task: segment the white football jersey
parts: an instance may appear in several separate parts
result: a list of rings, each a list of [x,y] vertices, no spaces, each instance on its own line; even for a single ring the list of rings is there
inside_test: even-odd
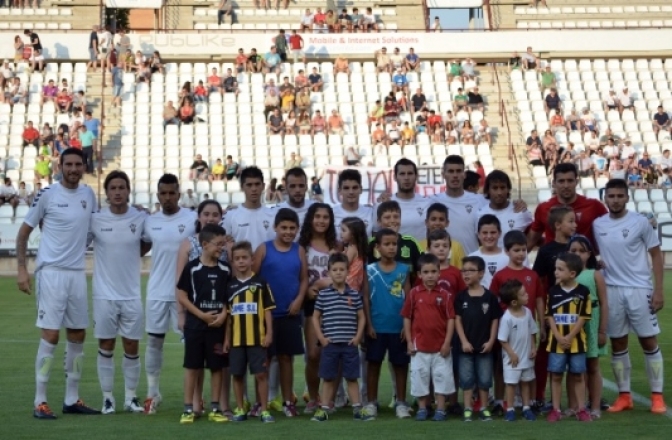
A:
[[[468,255],[478,250],[479,246],[476,229],[478,212],[488,201],[480,194],[475,194],[465,191],[463,195],[459,197],[450,197],[443,193],[434,195],[430,199],[430,203],[439,202],[447,206],[449,213],[449,224],[448,231],[452,238],[457,241],[462,245],[466,255]]]
[[[523,307],[524,317],[515,317],[508,309],[504,314],[500,320],[498,331],[498,340],[508,342],[513,352],[518,355],[519,361],[516,367],[512,367],[509,356],[506,350],[501,350],[505,368],[516,370],[522,370],[534,367],[534,360],[530,359],[529,354],[533,347],[533,342],[531,336],[538,333],[538,328],[530,310],[526,307]]]
[[[245,240],[251,243],[253,250],[256,250],[259,245],[275,236],[274,229],[274,222],[277,209],[264,206],[256,209],[248,209],[241,205],[234,209],[227,211],[223,221],[223,225],[227,234],[232,236],[236,242]]]
[[[340,241],[341,235],[340,226],[344,218],[351,217],[357,217],[364,221],[366,228],[367,237],[371,237],[373,228],[376,221],[375,211],[373,206],[360,204],[356,211],[348,211],[343,208],[342,204],[338,204],[333,206],[337,236]]]
[[[90,231],[93,237],[94,253],[93,298],[107,300],[133,300],[141,298],[140,276],[141,272],[141,261],[140,248],[145,221],[148,215],[144,212],[131,207],[123,214],[113,214],[108,207],[93,215]]]
[[[396,195],[392,195],[391,199],[399,203],[401,210],[401,223],[399,233],[403,235],[409,235],[419,241],[425,240],[427,235],[427,229],[425,223],[427,209],[431,204],[428,198],[415,193],[413,199],[399,199]],[[373,215],[376,217],[377,205]]]
[[[479,248],[478,250],[467,255],[481,257],[485,262],[485,267],[484,276],[481,283],[485,288],[489,289],[495,273],[509,265],[509,258],[503,250],[498,254],[484,254]]]
[[[31,207],[24,221],[28,226],[35,228],[41,225],[41,237],[37,255],[36,270],[45,267],[54,267],[71,270],[85,270],[85,255],[89,228],[92,215],[97,209],[97,204],[95,194],[89,186],[81,184],[75,189],[64,188],[60,183],[55,183],[41,190],[35,197]]]
[[[606,214],[595,220],[593,224],[594,235],[602,260],[606,264],[603,272],[606,284],[613,286],[652,289],[653,285],[651,278],[652,274],[648,261],[648,250],[660,246],[660,244],[656,231],[652,228],[647,218],[635,212],[627,212],[623,218],[615,219]]]
[[[501,235],[498,242],[498,246],[503,248],[503,240],[506,233],[512,230],[518,230],[524,232],[528,226],[533,222],[533,215],[526,209],[518,213],[514,212],[514,204],[510,201],[508,205],[505,209],[499,210],[492,209],[489,204],[484,205],[478,212],[476,220],[476,226],[481,217],[487,214],[491,214],[495,216],[499,219],[501,226]]]
[[[166,215],[162,212],[155,213],[145,219],[144,231],[142,237],[143,241],[152,243],[152,262],[149,279],[147,286],[147,300],[175,302],[177,260],[180,246],[184,239],[195,234],[195,223],[197,219],[197,212],[181,207],[178,212],[172,215]]]

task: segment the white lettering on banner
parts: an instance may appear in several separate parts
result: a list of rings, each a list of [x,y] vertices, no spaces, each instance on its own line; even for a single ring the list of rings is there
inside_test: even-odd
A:
[[[392,193],[396,191],[396,184],[393,179],[394,173],[393,168],[372,168],[358,167],[357,169],[362,176],[362,181],[363,193],[360,199],[362,203],[374,204],[382,193]],[[445,186],[441,172],[441,166],[418,166],[418,174],[417,183],[415,192],[425,196],[431,196],[445,191]],[[338,175],[345,169],[352,169],[352,167],[327,167],[320,182],[324,195],[324,202],[334,204],[340,203],[340,198],[338,192]]]
[[[16,238],[19,230],[22,223],[16,223],[12,224],[0,224],[0,256],[15,256],[16,242]],[[32,232],[29,238],[27,248],[30,254],[35,254],[40,244],[41,233],[39,228],[35,228]]]

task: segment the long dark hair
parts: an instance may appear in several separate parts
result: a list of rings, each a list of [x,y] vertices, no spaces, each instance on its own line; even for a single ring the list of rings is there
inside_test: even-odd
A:
[[[332,207],[325,203],[314,203],[309,208],[305,216],[301,229],[298,242],[302,247],[307,248],[310,244],[313,238],[313,221],[318,209],[324,209],[328,212],[329,218],[329,225],[324,233],[327,246],[330,250],[336,248],[337,244],[335,222],[335,218]]]
[[[215,205],[219,211],[220,215],[223,215],[223,211],[222,207],[220,203],[213,199],[208,199],[201,202],[198,207],[197,210],[198,217],[200,217],[200,215],[206,206],[211,205]],[[198,234],[201,230],[201,226],[200,219],[198,218],[197,217],[195,225],[195,232]]]
[[[350,231],[354,242],[348,244],[355,246],[358,252],[359,257],[363,260],[364,264],[366,264],[368,249],[368,237],[366,231],[366,225],[363,220],[357,217],[345,217],[341,224],[346,226]]]
[[[591,253],[590,256],[586,262],[585,267],[588,269],[598,269],[597,259],[595,255],[594,249],[590,241],[586,236],[582,235],[574,235],[570,240],[567,246],[568,250],[572,243],[576,242],[582,245],[584,249]]]

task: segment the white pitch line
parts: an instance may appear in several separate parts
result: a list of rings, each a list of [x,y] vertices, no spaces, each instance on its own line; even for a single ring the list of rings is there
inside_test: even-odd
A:
[[[640,394],[631,391],[630,395],[631,394],[633,401],[645,406],[650,407],[651,405],[651,400]],[[609,390],[618,394],[619,392],[617,385],[613,382],[609,380],[603,378],[603,387]],[[668,408],[664,415],[669,418],[672,418],[672,410]]]

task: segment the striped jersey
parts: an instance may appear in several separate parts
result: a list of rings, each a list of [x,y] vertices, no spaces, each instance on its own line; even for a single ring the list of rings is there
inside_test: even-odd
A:
[[[578,284],[572,289],[568,291],[558,284],[550,288],[547,298],[546,317],[553,319],[560,335],[565,336],[569,334],[579,318],[583,318],[588,321],[591,317],[591,312],[590,291],[584,285]],[[586,353],[587,349],[586,335],[584,326],[572,341],[570,348],[566,350],[562,348],[555,337],[552,332],[549,332],[548,339],[547,351],[553,353]]]
[[[232,330],[231,339],[233,347],[250,346],[261,346],[266,334],[265,317],[265,311],[275,309],[274,298],[268,285],[259,275],[254,275],[246,280],[240,280],[235,277],[230,280],[227,291],[229,318],[232,322]]]
[[[333,343],[349,343],[356,335],[358,327],[357,315],[359,310],[363,309],[363,302],[360,294],[346,285],[345,290],[341,293],[332,286],[319,291],[315,306],[315,310],[321,312],[321,326],[324,336]]]

